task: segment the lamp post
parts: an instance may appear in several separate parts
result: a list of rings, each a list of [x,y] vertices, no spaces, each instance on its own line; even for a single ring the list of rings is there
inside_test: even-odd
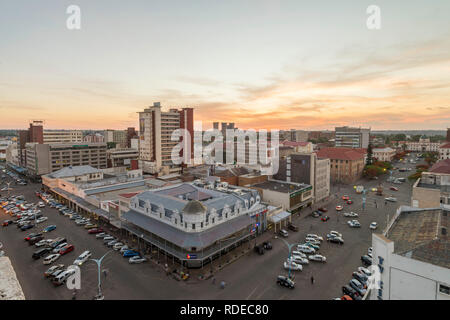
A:
[[[8,199],[10,196],[10,189],[11,191],[10,184],[13,182],[6,182],[6,183],[8,187]]]
[[[89,259],[96,263],[98,268],[98,294],[96,298],[96,300],[103,300],[104,298],[101,291],[101,264],[106,255],[113,251],[114,250],[111,250],[106,253],[99,259]]]
[[[288,248],[289,252],[288,260],[289,259],[291,258],[291,250],[293,246],[301,244],[302,243],[296,243],[290,244],[285,240],[281,238],[278,239],[282,240],[285,243]],[[291,278],[291,262],[289,262],[289,270],[288,277]]]

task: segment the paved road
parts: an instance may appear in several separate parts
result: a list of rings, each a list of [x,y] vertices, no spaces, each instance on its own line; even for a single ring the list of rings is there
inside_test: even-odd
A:
[[[367,249],[371,244],[371,232],[368,227],[371,221],[378,222],[380,232],[386,226],[387,214],[391,217],[400,204],[410,204],[411,181],[397,186],[401,190],[397,192],[386,190],[391,184],[384,182],[385,177],[382,181],[366,181],[362,183],[367,188],[375,187],[381,182],[389,195],[393,194],[400,201],[384,205],[384,197],[368,194],[366,208],[363,213],[361,195],[357,195],[352,186],[333,186],[332,193],[338,193],[339,197],[328,206],[330,219],[327,223],[316,218],[304,217],[296,223],[300,230],[295,233],[291,232],[288,239],[290,243],[302,242],[307,233],[316,233],[324,237],[331,229],[343,233],[345,244],[342,246],[324,241],[319,252],[328,258],[325,264],[312,262],[301,272],[296,273],[296,290],[289,290],[277,286],[275,282],[276,275],[285,274],[282,263],[288,254],[287,247],[278,239],[273,239],[274,249],[262,256],[252,253],[227,266],[217,274],[215,285],[211,280],[199,281],[190,284],[169,279],[162,271],[151,264],[131,265],[116,252],[111,253],[105,258],[104,265],[108,272],[107,276],[102,275],[103,291],[106,299],[309,299],[330,299],[341,295],[341,287],[350,280],[352,272],[360,265],[360,256],[367,253]],[[10,257],[27,299],[71,299],[71,292],[64,286],[56,288],[42,276],[47,267],[42,264],[42,259],[35,261],[30,256],[36,249],[28,245],[23,239],[26,234],[35,230],[22,232],[14,225],[0,229],[0,242],[4,243],[6,252]],[[101,241],[97,240],[82,227],[76,225],[66,217],[59,215],[58,210],[45,207],[42,214],[50,219],[41,225],[57,224],[57,229],[45,237],[65,236],[75,247],[74,251],[60,258],[59,263],[70,264],[82,252],[87,249],[92,252],[94,258],[98,258],[108,251]],[[97,266],[91,261],[82,266],[82,283],[78,298],[83,299],[91,299],[97,292]],[[361,229],[351,229],[346,223],[347,219],[337,214],[333,207],[344,202],[340,198],[344,194],[348,194],[355,202],[351,205],[344,204],[343,212],[352,211],[360,213]],[[13,194],[24,194],[27,201],[35,202],[39,200],[33,192],[41,187],[35,183],[24,187],[14,186]],[[400,173],[396,170],[394,177],[405,177],[412,172]],[[220,289],[218,283],[223,280],[227,283],[226,289]],[[10,217],[0,211],[0,222]],[[315,285],[310,284],[311,274],[315,279]],[[378,209],[373,204],[374,198],[378,203]],[[400,164],[398,166],[416,166]]]

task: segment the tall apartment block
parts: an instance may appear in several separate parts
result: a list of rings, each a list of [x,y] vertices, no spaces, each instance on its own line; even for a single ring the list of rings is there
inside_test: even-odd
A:
[[[27,161],[26,165],[29,176],[38,176],[50,173],[68,166],[73,166],[88,165],[100,169],[107,167],[106,143],[65,144],[49,144],[27,143],[26,146],[26,155]]]
[[[360,148],[368,148],[369,142],[370,132],[370,128],[366,129],[362,128],[354,128],[345,126],[343,127],[335,127],[335,147]]]
[[[43,130],[43,120],[34,120],[29,123],[29,129],[25,130],[19,130],[18,135],[18,152],[19,164],[24,167],[26,163],[26,156],[25,147],[27,143],[31,142],[40,144],[44,143]]]
[[[194,136],[193,125],[193,108],[173,109],[163,112],[159,102],[155,102],[152,106],[139,113],[139,132],[140,136],[139,151],[139,167],[145,172],[157,174],[161,175],[178,172],[180,171],[180,166],[172,163],[171,158],[172,150],[180,141],[171,141],[172,132],[177,129],[185,129],[190,133],[191,137],[190,141],[185,141],[191,145],[191,156],[193,152],[193,140]]]

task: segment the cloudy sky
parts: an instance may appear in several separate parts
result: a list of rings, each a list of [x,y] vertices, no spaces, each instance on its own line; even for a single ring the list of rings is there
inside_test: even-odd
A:
[[[202,120],[205,128],[211,127],[213,121],[234,121],[239,128],[318,129],[332,129],[337,125],[369,126],[373,129],[443,129],[450,126],[450,0],[419,1],[347,0],[313,1],[291,0],[107,0],[36,0],[0,1],[0,128],[25,128],[30,119],[44,119],[46,128],[63,128],[94,129],[138,127],[138,111],[158,100],[165,107],[195,107],[195,120]],[[81,30],[67,30],[67,7],[73,3],[81,8]],[[373,3],[381,8],[381,30],[368,30],[366,9]]]

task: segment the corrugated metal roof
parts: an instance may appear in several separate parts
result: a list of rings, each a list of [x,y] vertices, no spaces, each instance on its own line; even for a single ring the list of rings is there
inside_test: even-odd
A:
[[[82,166],[71,166],[65,167],[52,173],[48,175],[52,178],[58,178],[71,177],[83,175],[87,174],[103,172],[100,170],[92,167],[88,165],[84,165]]]
[[[103,187],[88,189],[84,191],[86,195],[91,195],[99,193],[107,192],[112,191],[123,189],[131,188],[145,185],[145,180],[140,180],[142,181],[137,181],[112,185]]]

